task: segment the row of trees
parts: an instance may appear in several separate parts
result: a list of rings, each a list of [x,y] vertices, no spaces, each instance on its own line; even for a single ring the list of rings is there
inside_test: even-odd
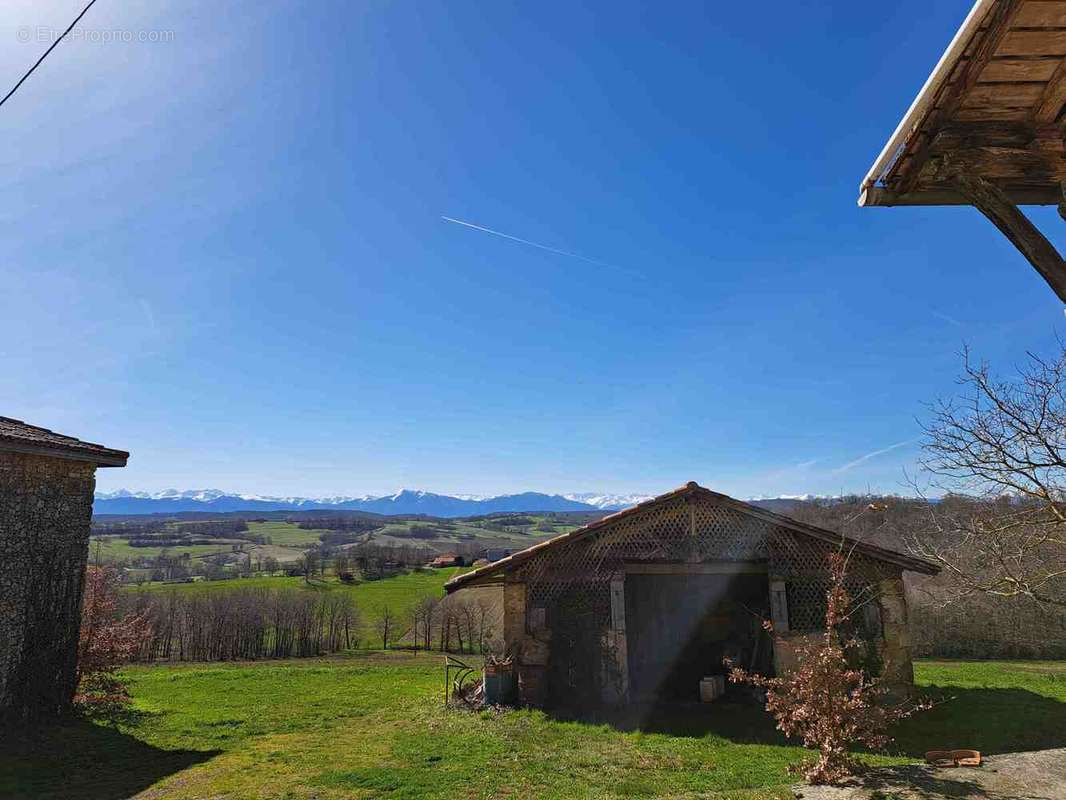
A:
[[[1025,596],[1002,597],[968,588],[967,584],[979,575],[991,575],[998,567],[996,562],[979,563],[977,551],[965,555],[966,560],[978,562],[965,568],[974,575],[963,584],[954,569],[946,569],[935,578],[906,574],[912,648],[915,656],[953,658],[1015,658],[1056,659],[1066,657],[1066,609]],[[1003,501],[955,495],[934,502],[909,498],[871,496],[839,498],[798,507],[789,514],[808,523],[840,531],[858,539],[894,549],[926,554],[930,547],[949,548],[951,536],[943,531],[947,520],[965,520],[995,512]],[[1009,505],[1017,509],[1018,500]]]
[[[487,598],[462,593],[442,598],[424,597],[409,610],[406,621],[408,626],[404,634],[417,648],[427,650],[436,648],[445,652],[485,653],[498,649],[498,638],[502,632],[501,608]],[[389,646],[383,639],[383,647]]]
[[[362,620],[352,598],[345,592],[314,593],[290,589],[237,588],[229,590],[193,593],[176,591],[136,593],[125,597],[127,613],[148,620],[153,634],[142,642],[135,656],[139,660],[219,661],[318,656],[358,646],[362,629]]]
[[[500,628],[499,608],[485,598],[457,595],[444,598],[425,597],[410,607],[398,610],[389,605],[381,606],[367,620],[346,591],[319,592],[247,587],[194,593],[180,590],[143,592],[123,595],[119,616],[143,620],[146,632],[132,655],[136,660],[217,661],[312,657],[364,646],[386,649],[400,645],[419,649],[474,653],[492,650]]]

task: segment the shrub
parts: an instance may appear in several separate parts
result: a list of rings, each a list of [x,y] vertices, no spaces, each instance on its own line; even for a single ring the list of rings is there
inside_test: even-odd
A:
[[[119,581],[117,571],[110,567],[89,566],[86,572],[77,666],[77,691],[74,702],[90,713],[107,715],[115,712],[128,703],[130,699],[125,685],[117,674],[118,668],[132,658],[144,641],[151,638],[152,631],[146,614],[120,614],[117,609]]]
[[[819,750],[818,758],[804,763],[797,768],[810,784],[834,783],[852,774],[858,766],[849,752],[855,743],[882,750],[891,740],[886,731],[892,724],[928,705],[909,702],[893,705],[886,702],[886,690],[877,679],[852,666],[865,649],[862,642],[845,632],[852,603],[845,584],[848,561],[842,553],[830,555],[830,584],[826,594],[825,630],[822,635],[802,643],[796,648],[797,669],[782,677],[766,677],[732,666],[729,681],[749,684],[767,690],[766,709],[777,719],[777,727],[788,736],[801,738],[805,746]]]

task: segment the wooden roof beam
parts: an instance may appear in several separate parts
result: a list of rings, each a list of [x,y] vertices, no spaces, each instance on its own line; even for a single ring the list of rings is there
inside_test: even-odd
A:
[[[999,187],[983,178],[962,173],[951,175],[950,181],[959,193],[986,216],[1016,247],[1040,274],[1060,299],[1066,304],[1066,263],[1057,250],[1039,230],[1011,201]],[[1060,203],[1060,215],[1064,211]]]
[[[1032,120],[1036,126],[1052,125],[1057,122],[1064,105],[1066,105],[1066,60],[1062,60],[1059,64],[1045,88],[1039,101],[1033,109]]]
[[[906,193],[897,193],[882,187],[869,187],[862,192],[858,203],[859,207],[930,206],[948,206],[971,205],[970,200],[959,192],[952,184],[939,183],[934,185],[924,186],[912,192]],[[1062,201],[1061,192],[1055,188],[1038,186],[1032,187],[1021,186],[1015,187],[1006,186],[1000,188],[1013,205],[1059,205]]]

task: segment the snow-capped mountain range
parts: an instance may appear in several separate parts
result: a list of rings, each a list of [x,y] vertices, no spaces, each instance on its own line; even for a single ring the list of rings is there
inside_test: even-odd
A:
[[[95,495],[94,514],[130,514],[296,510],[358,510],[387,515],[421,514],[440,517],[459,517],[509,512],[580,511],[613,511],[637,504],[653,496],[645,494],[618,495],[599,493],[586,493],[562,495],[531,492],[488,497],[473,495],[445,495],[406,489],[386,496],[283,497],[223,492],[215,489],[169,490],[150,493],[123,489],[111,492],[99,492]]]

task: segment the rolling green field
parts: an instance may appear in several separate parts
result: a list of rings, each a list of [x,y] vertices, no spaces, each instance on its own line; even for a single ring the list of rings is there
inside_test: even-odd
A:
[[[508,518],[504,516],[481,519],[455,519],[434,521],[393,519],[372,534],[372,540],[377,543],[389,545],[413,545],[427,547],[442,552],[464,545],[474,544],[483,547],[498,547],[516,549],[523,549],[544,539],[574,530],[578,526],[552,520],[549,515],[522,514],[511,517],[523,524],[507,524]],[[424,538],[428,532],[430,538]]]
[[[268,536],[273,545],[302,549],[319,542],[319,536],[326,531],[322,530],[304,529],[293,523],[284,521],[248,521],[248,534]]]
[[[544,539],[574,530],[577,526],[552,515],[542,514],[523,514],[452,520],[437,520],[390,518],[375,530],[366,534],[367,540],[374,544],[423,548],[437,552],[453,551],[460,547],[523,549]],[[319,543],[324,530],[300,528],[296,523],[283,520],[248,521],[247,537],[269,536],[269,544],[259,545],[246,539],[220,538],[217,543],[160,547],[131,547],[121,534],[94,536],[90,541],[90,556],[104,563],[128,562],[141,558],[156,557],[165,551],[176,558],[186,554],[195,559],[218,553],[230,553],[236,544],[257,559],[272,557],[282,564],[290,564],[298,560],[306,548]],[[167,522],[167,529],[177,535],[197,533],[194,522]]]
[[[550,799],[647,797],[784,800],[794,779],[785,769],[805,756],[803,750],[783,740],[760,707],[730,701],[593,722],[561,720],[534,711],[470,712],[443,709],[441,694],[443,676],[439,654],[363,653],[335,659],[245,664],[138,667],[127,669],[136,711],[115,727],[84,722],[65,725],[35,742],[6,741],[0,751],[0,797],[17,799],[115,800],[141,793],[154,800],[340,798],[541,798]],[[1066,746],[1066,663],[923,662],[917,665],[918,681],[928,695],[943,701],[935,709],[905,723],[890,754],[863,757],[874,764],[910,762],[931,746],[967,746],[991,753]]]

